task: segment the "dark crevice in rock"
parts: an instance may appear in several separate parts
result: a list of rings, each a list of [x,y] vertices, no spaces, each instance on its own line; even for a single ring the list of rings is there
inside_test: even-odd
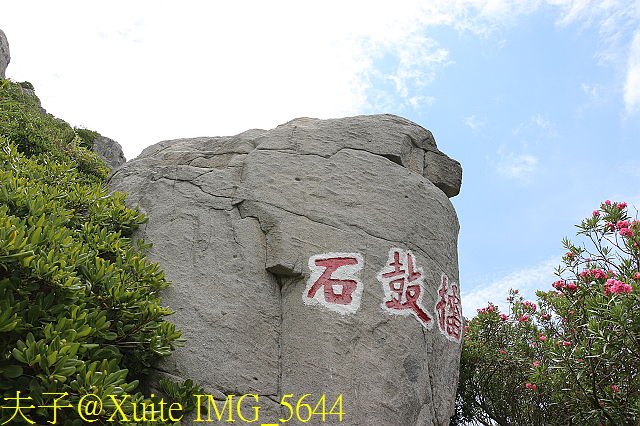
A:
[[[217,195],[206,191],[199,185],[190,180],[177,179],[173,178],[165,177],[161,177],[156,180],[166,180],[172,182],[175,188],[175,182],[180,182],[190,184],[198,188],[202,192],[214,198],[219,199],[227,199],[231,200],[234,197],[228,196]],[[213,206],[211,206],[212,209],[217,209]],[[217,210],[223,210],[222,208]]]
[[[280,393],[279,391],[278,395],[271,395],[261,394],[260,396],[266,397],[266,398],[279,405],[280,405],[281,399]]]
[[[400,157],[395,155],[388,154],[386,155],[380,155],[385,158],[386,158],[395,163],[403,167],[405,167],[402,163],[401,159]]]

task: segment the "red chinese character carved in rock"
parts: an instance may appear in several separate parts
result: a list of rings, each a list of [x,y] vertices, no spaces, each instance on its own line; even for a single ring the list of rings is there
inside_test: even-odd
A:
[[[431,329],[433,321],[427,311],[422,305],[423,287],[423,283],[424,275],[422,269],[417,267],[413,253],[409,250],[406,251],[398,248],[392,248],[389,252],[389,263],[378,274],[377,278],[382,284],[385,295],[385,299],[382,305],[383,309],[393,314],[404,315],[414,314],[421,323],[426,329]]]
[[[311,273],[302,297],[305,304],[312,305],[318,304],[334,311],[344,314],[355,313],[359,306],[363,288],[359,275],[364,263],[362,255],[358,253],[325,253],[310,257],[308,265]]]
[[[438,316],[438,323],[441,333],[445,335],[449,340],[453,340],[459,342],[462,336],[463,319],[462,315],[461,302],[458,291],[458,286],[448,280],[447,276],[443,274],[441,278],[442,284],[438,292],[439,300],[435,307],[436,312]]]

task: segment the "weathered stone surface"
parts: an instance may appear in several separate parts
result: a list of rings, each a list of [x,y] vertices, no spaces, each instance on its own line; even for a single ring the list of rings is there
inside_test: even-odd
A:
[[[121,145],[117,142],[109,138],[103,136],[99,136],[93,140],[93,151],[110,167],[112,171],[115,170],[127,161],[126,160]]]
[[[453,207],[445,193],[422,175],[430,172],[427,152],[438,152],[432,134],[414,123],[391,114],[328,120],[300,118],[268,131],[251,130],[232,137],[196,138],[161,142],[144,150],[139,157],[122,165],[110,178],[110,189],[129,193],[128,202],[139,207],[151,218],[137,235],[154,243],[148,258],[159,263],[174,284],[163,293],[163,302],[177,312],[171,318],[189,342],[157,366],[155,378],[194,379],[221,404],[230,395],[259,394],[259,424],[276,423],[290,414],[280,403],[284,394],[293,407],[304,394],[312,410],[324,393],[328,410],[342,394],[342,424],[336,415],[314,416],[305,424],[394,425],[447,425],[453,408],[462,338],[440,324],[441,299],[456,308],[460,290],[452,287],[448,297],[441,288],[445,275],[450,285],[458,282],[457,249],[458,221]],[[395,309],[390,281],[399,277],[408,288],[401,301],[412,309]],[[244,418],[253,419],[253,397],[243,400]],[[331,271],[327,262],[352,262]],[[311,298],[309,292],[322,281],[324,285]],[[433,176],[445,176],[450,172],[441,167]],[[431,321],[420,320],[420,309]],[[150,382],[152,392],[159,394],[157,386]]]
[[[425,152],[424,162],[426,166],[424,172],[424,176],[428,179],[444,192],[450,198],[459,194],[462,178],[462,169],[460,163],[444,154],[438,151],[432,150]]]
[[[0,78],[5,79],[5,72],[8,65],[10,61],[10,53],[8,41],[4,32],[0,28]]]

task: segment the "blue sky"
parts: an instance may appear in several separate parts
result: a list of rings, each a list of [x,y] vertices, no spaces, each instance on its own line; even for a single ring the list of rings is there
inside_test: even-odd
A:
[[[75,126],[86,126],[120,142],[129,160],[145,147],[162,140],[183,137],[232,135],[251,128],[269,129],[299,116],[326,118],[390,112],[407,118],[432,131],[440,149],[463,165],[463,183],[460,195],[452,199],[460,220],[459,260],[464,312],[469,317],[489,300],[504,306],[509,288],[517,288],[532,299],[536,289],[550,289],[554,268],[560,263],[562,236],[574,236],[574,226],[607,198],[640,207],[640,0],[444,0],[375,5],[371,2],[216,2],[178,1],[45,2],[0,0],[0,25],[9,39],[12,59],[6,76],[18,81],[31,81],[47,111]]]

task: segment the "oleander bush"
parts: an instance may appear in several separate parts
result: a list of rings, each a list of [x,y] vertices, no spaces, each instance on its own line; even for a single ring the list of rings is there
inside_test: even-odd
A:
[[[0,396],[0,424],[53,424],[78,425],[95,421],[99,424],[177,424],[163,412],[158,397],[148,398],[135,390],[154,358],[170,355],[184,340],[167,318],[172,311],[159,305],[158,291],[169,285],[158,265],[149,263],[141,251],[150,246],[139,240],[134,244],[131,239],[133,231],[147,220],[138,210],[125,207],[125,194],[110,194],[101,186],[109,170],[94,154],[81,145],[81,136],[65,123],[39,114],[33,96],[23,96],[18,84],[0,79]],[[185,408],[193,408],[194,393],[203,392],[188,379],[181,384],[166,381],[161,384]],[[117,409],[117,404],[122,404],[122,414]],[[95,409],[98,398],[102,407]]]
[[[563,244],[566,252],[556,272],[558,280],[552,283],[553,291],[537,291],[538,303],[526,302],[513,290],[508,300],[509,310],[502,314],[494,303],[479,310],[476,316],[468,321],[462,355],[456,412],[451,425],[472,423],[488,425],[615,425],[638,426],[640,419],[640,222],[629,215],[626,202],[613,203],[607,200],[577,227],[579,236],[585,237],[583,244],[575,244],[565,237]]]

